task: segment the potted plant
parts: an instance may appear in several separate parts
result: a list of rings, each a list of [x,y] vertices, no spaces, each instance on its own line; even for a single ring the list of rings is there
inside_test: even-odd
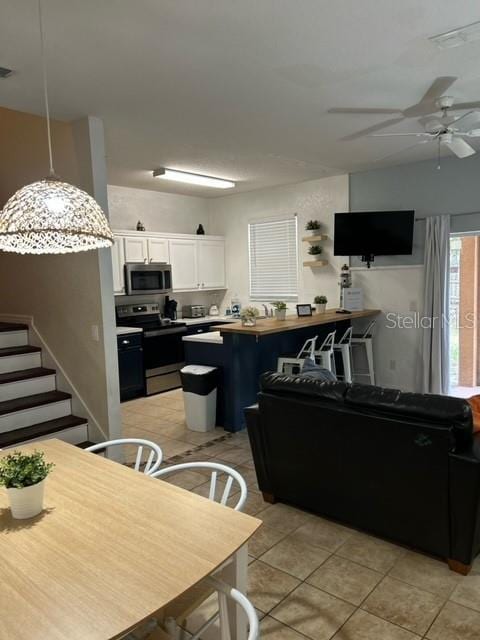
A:
[[[326,296],[322,295],[320,296],[316,296],[314,299],[315,306],[318,313],[325,313],[326,307],[326,305],[328,301]]]
[[[317,233],[321,226],[318,220],[312,220],[308,221],[305,227],[306,230],[312,232],[312,235],[315,235]]]
[[[242,322],[242,326],[255,326],[257,317],[259,316],[259,312],[257,308],[253,306],[247,306],[241,310],[241,315],[240,315]]]
[[[286,314],[287,304],[283,301],[276,301],[272,303],[272,305],[275,309],[275,316],[277,320],[285,320],[286,316]]]
[[[319,260],[321,256],[323,250],[321,246],[319,245],[313,245],[309,247],[308,252],[315,260]]]
[[[37,515],[42,511],[45,481],[54,464],[45,462],[43,451],[35,451],[31,454],[24,454],[19,450],[0,458],[0,484],[5,486],[9,499],[12,517],[18,519],[30,518]]]

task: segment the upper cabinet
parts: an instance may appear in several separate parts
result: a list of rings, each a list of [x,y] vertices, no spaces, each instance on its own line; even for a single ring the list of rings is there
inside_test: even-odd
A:
[[[202,236],[190,235],[116,231],[115,236],[115,243],[112,249],[112,254],[114,281],[114,291],[116,295],[125,295],[124,274],[124,264],[129,262],[146,263],[162,262],[171,264],[172,272],[173,292],[222,289],[226,287],[225,264],[225,246],[223,238],[216,236]]]
[[[201,288],[208,289],[225,288],[225,247],[224,240],[210,239],[199,239],[197,249],[198,279]]]

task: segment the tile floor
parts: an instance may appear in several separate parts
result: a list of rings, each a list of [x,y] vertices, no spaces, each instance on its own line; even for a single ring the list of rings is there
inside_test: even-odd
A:
[[[122,404],[124,437],[142,437],[156,441],[162,447],[167,463],[191,460],[218,460],[238,469],[245,478],[249,489],[249,496],[245,511],[260,518],[264,524],[250,543],[249,595],[261,617],[261,640],[402,640],[480,640],[480,556],[468,578],[450,572],[445,563],[282,504],[267,505],[259,492],[247,436],[244,432],[232,435],[219,428],[207,434],[191,432],[185,426],[181,391],[167,393]],[[206,496],[206,478],[198,472],[173,482]],[[196,630],[215,604],[208,601],[187,621],[187,629]],[[214,628],[203,639],[214,640],[219,636]]]

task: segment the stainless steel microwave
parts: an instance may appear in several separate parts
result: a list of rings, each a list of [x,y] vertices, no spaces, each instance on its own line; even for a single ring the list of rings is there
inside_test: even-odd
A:
[[[141,263],[127,263],[125,266],[125,275],[126,291],[127,295],[158,294],[169,293],[172,289],[172,285],[171,266],[165,263],[151,263],[147,264]]]

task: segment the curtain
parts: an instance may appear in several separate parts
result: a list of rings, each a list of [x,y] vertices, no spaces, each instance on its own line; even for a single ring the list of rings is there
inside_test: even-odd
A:
[[[449,312],[448,307],[449,257],[450,215],[426,217],[425,261],[424,304],[422,323],[422,392],[427,393],[448,394],[449,386]]]

